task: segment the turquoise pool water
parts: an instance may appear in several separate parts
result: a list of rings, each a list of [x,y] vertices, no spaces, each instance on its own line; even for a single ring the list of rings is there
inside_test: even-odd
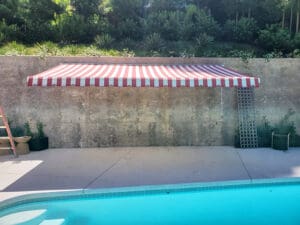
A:
[[[0,215],[0,224],[17,224],[68,225],[132,225],[136,224],[147,225],[226,225],[232,224],[243,225],[300,225],[300,180],[292,181],[245,183],[227,183],[201,184],[166,186],[108,190],[97,193],[78,194],[65,197],[43,197],[24,199],[3,206]]]

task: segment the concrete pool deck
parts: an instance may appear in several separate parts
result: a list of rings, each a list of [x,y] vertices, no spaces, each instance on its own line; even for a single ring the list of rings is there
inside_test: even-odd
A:
[[[201,182],[223,181],[230,180],[245,180],[275,178],[300,177],[300,148],[292,148],[285,152],[266,148],[252,149],[238,149],[231,147],[124,147],[119,148],[77,149],[50,149],[38,152],[32,152],[27,155],[22,155],[17,158],[10,156],[0,156],[0,201],[13,197],[29,193],[68,190],[76,190],[131,186]]]

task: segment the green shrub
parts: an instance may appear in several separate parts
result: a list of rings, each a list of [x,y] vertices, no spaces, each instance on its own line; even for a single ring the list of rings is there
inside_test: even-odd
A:
[[[146,22],[146,30],[148,34],[155,33],[153,32],[159,33],[164,40],[176,41],[179,40],[182,34],[182,23],[184,15],[182,12],[178,11],[171,12],[169,11],[161,11],[159,12],[152,13],[147,17]]]
[[[115,27],[111,28],[112,30],[113,35],[117,40],[121,40],[126,38],[130,38],[134,40],[141,40],[143,37],[143,30],[142,21],[140,20],[136,20],[129,18],[126,19],[121,21],[119,21]]]
[[[258,145],[260,147],[271,147],[271,135],[274,128],[270,125],[270,123],[267,119],[265,115],[260,122],[259,120],[257,127]]]
[[[223,31],[225,40],[234,41],[247,43],[251,43],[256,38],[258,30],[258,27],[256,21],[252,18],[248,18],[242,17],[237,23],[233,20],[227,20],[224,26],[224,31]]]
[[[287,113],[283,117],[274,127],[274,131],[278,134],[286,134],[290,133],[291,137],[292,136],[296,135],[296,128],[294,122],[290,120],[291,118],[295,113],[296,112],[291,109],[289,109]]]
[[[94,40],[94,44],[99,48],[103,48],[106,49],[111,48],[114,41],[114,39],[108,34],[103,34],[101,35],[97,35]]]
[[[274,23],[273,25],[269,26],[268,25],[266,29],[260,31],[259,34],[258,43],[264,48],[271,51],[281,51],[285,53],[286,53],[290,52],[293,46],[293,42],[290,35],[288,30],[287,29],[283,29]]]
[[[196,38],[195,43],[196,41],[195,50],[195,57],[204,56],[204,50],[209,47],[211,47],[214,41],[214,37],[211,36],[206,34],[207,33],[202,33]]]
[[[19,29],[16,24],[11,25],[7,25],[5,21],[6,20],[2,20],[1,22],[0,20],[0,45],[5,43],[16,39],[19,34]]]
[[[235,50],[237,49],[229,51],[228,56],[231,57],[236,57],[241,58],[243,62],[248,63],[250,58],[254,58],[255,56],[255,55],[254,51],[240,50]]]
[[[215,37],[219,32],[219,26],[213,17],[209,16],[204,10],[198,8],[194,5],[191,5],[187,6],[185,15],[183,23],[183,38],[186,40],[195,40],[200,34],[205,33],[211,36]]]
[[[164,40],[161,38],[160,34],[156,33],[154,33],[146,37],[145,42],[144,40],[145,49],[149,51],[159,51],[163,48],[164,44]]]

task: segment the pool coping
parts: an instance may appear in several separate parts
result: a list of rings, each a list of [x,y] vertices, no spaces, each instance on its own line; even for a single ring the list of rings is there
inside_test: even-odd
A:
[[[5,200],[0,203],[0,211],[4,210],[24,204],[31,203],[35,203],[50,200],[62,200],[76,198],[81,197],[86,198],[99,197],[103,198],[127,196],[136,195],[146,195],[164,193],[168,194],[172,192],[175,193],[189,191],[199,191],[216,190],[232,188],[244,188],[251,187],[251,185],[262,186],[280,185],[293,184],[300,184],[300,178],[294,177],[296,178],[276,178],[266,179],[244,180],[213,182],[191,183],[176,184],[158,185],[141,186],[129,187],[107,188],[103,189],[94,189],[70,190],[54,192],[36,193],[31,194],[27,194]]]

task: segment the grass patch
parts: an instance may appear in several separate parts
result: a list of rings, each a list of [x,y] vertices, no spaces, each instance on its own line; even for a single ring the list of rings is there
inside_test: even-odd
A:
[[[227,42],[214,42],[210,45],[205,47],[198,47],[196,43],[185,41],[172,41],[166,42],[158,49],[149,49],[144,42],[138,41],[127,40],[119,43],[114,43],[112,48],[108,49],[104,48],[100,48],[96,45],[70,44],[60,44],[49,42],[37,43],[33,45],[26,45],[15,42],[8,43],[0,47],[0,55],[18,56],[21,55],[34,55],[42,57],[51,56],[123,56],[130,57],[137,56],[144,57],[148,56],[150,57],[154,56],[161,57],[236,57],[246,59],[256,57],[261,57],[266,53],[257,47],[250,45]]]

